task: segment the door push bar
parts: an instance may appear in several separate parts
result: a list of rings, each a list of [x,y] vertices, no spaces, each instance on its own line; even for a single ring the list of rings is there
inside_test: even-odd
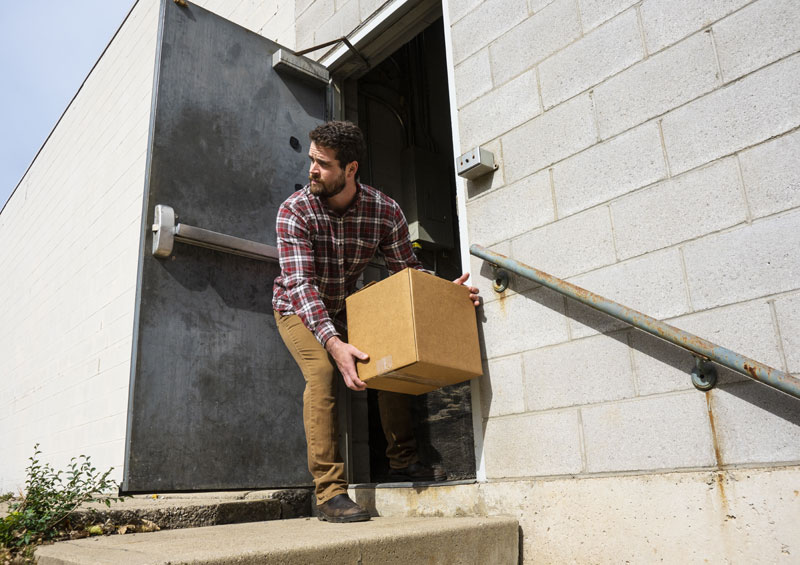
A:
[[[184,224],[176,224],[176,214],[171,206],[163,205],[156,205],[152,228],[153,234],[152,254],[157,257],[164,258],[171,255],[175,241],[263,261],[278,261],[278,251],[276,247],[261,243],[224,234],[201,228]]]

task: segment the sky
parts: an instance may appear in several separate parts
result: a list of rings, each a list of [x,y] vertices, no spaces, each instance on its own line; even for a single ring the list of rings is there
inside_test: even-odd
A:
[[[133,5],[135,0],[0,0],[0,210],[4,206],[39,150]]]

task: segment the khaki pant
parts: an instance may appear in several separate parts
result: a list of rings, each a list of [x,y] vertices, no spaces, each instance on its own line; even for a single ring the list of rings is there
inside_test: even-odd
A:
[[[307,446],[308,467],[314,479],[317,504],[321,504],[340,494],[346,493],[347,485],[342,458],[339,452],[336,405],[337,380],[341,377],[331,357],[297,315],[284,316],[275,311],[275,318],[280,335],[301,370],[306,383],[303,399],[303,415]],[[386,453],[391,467],[396,469],[405,467],[418,461],[416,446],[409,410],[411,397],[407,395],[383,391],[378,391],[379,408],[383,429],[388,445]]]

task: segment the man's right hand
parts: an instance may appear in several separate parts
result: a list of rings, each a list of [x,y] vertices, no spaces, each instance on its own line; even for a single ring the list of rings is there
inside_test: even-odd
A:
[[[347,387],[356,391],[362,391],[366,389],[366,384],[358,378],[356,367],[356,359],[363,361],[369,360],[369,356],[355,347],[343,341],[338,337],[334,336],[325,343],[325,348],[334,359]]]

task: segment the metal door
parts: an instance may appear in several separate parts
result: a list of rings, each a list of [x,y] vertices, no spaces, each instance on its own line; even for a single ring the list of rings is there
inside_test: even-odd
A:
[[[182,7],[171,0],[162,0],[150,132],[136,306],[123,492],[155,492],[309,485],[302,420],[303,378],[278,336],[271,309],[272,281],[279,271],[276,264],[177,243],[170,257],[158,259],[151,254],[155,205],[172,206],[181,222],[275,246],[275,219],[278,205],[306,179],[308,132],[326,118],[326,88],[274,71],[272,61],[277,44],[194,5]]]

